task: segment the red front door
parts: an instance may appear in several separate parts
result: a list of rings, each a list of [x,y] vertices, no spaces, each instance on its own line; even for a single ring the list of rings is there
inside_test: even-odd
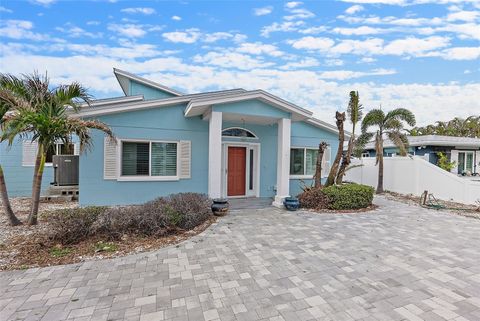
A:
[[[244,196],[246,193],[246,147],[228,147],[228,163],[227,192],[227,196]]]

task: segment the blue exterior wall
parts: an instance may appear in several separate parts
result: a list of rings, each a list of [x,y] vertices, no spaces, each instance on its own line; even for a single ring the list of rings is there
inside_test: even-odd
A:
[[[285,118],[290,118],[290,113],[286,112],[267,104],[257,100],[249,100],[235,103],[221,104],[213,106],[213,111],[226,112],[236,114],[256,116],[262,117]]]
[[[8,193],[10,197],[30,197],[32,192],[33,172],[35,167],[31,166],[22,166],[22,154],[23,150],[22,145],[22,140],[15,140],[10,148],[6,142],[0,143],[0,163],[3,169],[6,181]],[[41,194],[44,194],[53,180],[53,166],[45,166],[42,184]]]
[[[331,146],[331,161],[334,159],[338,149],[338,134],[326,130],[309,124],[304,122],[293,122],[291,130],[291,147],[307,147],[317,149],[319,144],[324,141]],[[300,179],[290,179],[290,196],[296,196],[302,192]],[[312,179],[303,179],[304,183],[309,186],[314,183]],[[325,181],[326,177],[321,179]]]
[[[167,98],[176,97],[173,94],[163,91],[159,89],[150,87],[137,82],[132,80],[130,80],[129,93],[130,96],[137,95],[143,95],[145,100],[149,100]]]
[[[110,125],[118,138],[164,140],[190,140],[192,145],[191,179],[183,179],[176,181],[127,181],[103,180],[104,135],[98,132],[94,134],[94,149],[88,154],[82,155],[80,159],[80,190],[79,201],[82,206],[89,205],[113,205],[136,204],[148,201],[160,196],[187,191],[192,192],[206,193],[208,188],[208,147],[208,121],[202,121],[200,117],[186,118],[182,115],[186,105],[179,105],[168,107],[115,114],[98,117],[98,119]]]

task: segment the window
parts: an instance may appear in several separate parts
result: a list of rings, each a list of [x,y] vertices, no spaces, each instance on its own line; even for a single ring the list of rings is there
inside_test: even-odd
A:
[[[462,174],[468,172],[473,173],[473,165],[474,153],[472,152],[459,152],[458,155],[458,174]]]
[[[290,158],[290,175],[297,176],[312,176],[315,174],[318,151],[316,149],[300,148],[292,148]]]
[[[130,177],[136,176],[145,177],[164,177],[177,178],[177,142],[168,142],[144,141],[140,142],[122,141],[121,164],[121,176]]]
[[[257,136],[250,131],[242,128],[238,128],[236,127],[234,128],[229,128],[222,131],[222,136],[231,137],[250,138],[257,138]]]
[[[49,147],[46,154],[46,158],[45,162],[48,163],[52,163],[53,161],[53,156],[56,155],[74,155],[74,144],[70,144],[66,145],[62,143],[58,143]]]

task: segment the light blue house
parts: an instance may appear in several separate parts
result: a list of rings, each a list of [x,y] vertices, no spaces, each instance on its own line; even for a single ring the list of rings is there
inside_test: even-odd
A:
[[[103,121],[111,126],[116,136],[116,142],[105,138],[103,133],[94,132],[94,149],[80,156],[79,199],[81,205],[117,205],[142,203],[163,195],[181,192],[194,192],[205,193],[212,197],[270,197],[275,205],[281,205],[285,196],[300,194],[302,182],[310,184],[314,175],[318,144],[325,140],[330,146],[323,160],[323,177],[328,175],[332,153],[336,153],[338,134],[335,127],[312,117],[313,113],[262,90],[250,90],[238,89],[192,94],[185,94],[127,72],[115,69],[114,73],[126,97],[97,100],[91,107],[86,107],[73,116]],[[30,155],[33,149],[27,142],[20,142],[7,152],[2,144],[0,160],[5,169],[9,191],[12,196],[30,195],[32,167]],[[52,176],[46,171],[45,185]]]

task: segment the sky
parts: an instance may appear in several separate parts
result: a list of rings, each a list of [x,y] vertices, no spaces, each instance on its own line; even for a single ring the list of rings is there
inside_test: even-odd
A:
[[[113,67],[134,73],[186,93],[236,88],[263,89],[313,111],[315,117],[334,124],[335,110],[346,111],[350,90],[357,90],[365,110],[380,107],[386,111],[399,107],[408,108],[416,114],[418,126],[480,113],[480,0],[356,0],[287,2],[275,1],[66,1],[45,0],[15,1],[1,0],[0,5],[0,72],[16,74],[47,71],[53,85],[80,81],[97,98],[121,96],[122,92],[113,74]]]

